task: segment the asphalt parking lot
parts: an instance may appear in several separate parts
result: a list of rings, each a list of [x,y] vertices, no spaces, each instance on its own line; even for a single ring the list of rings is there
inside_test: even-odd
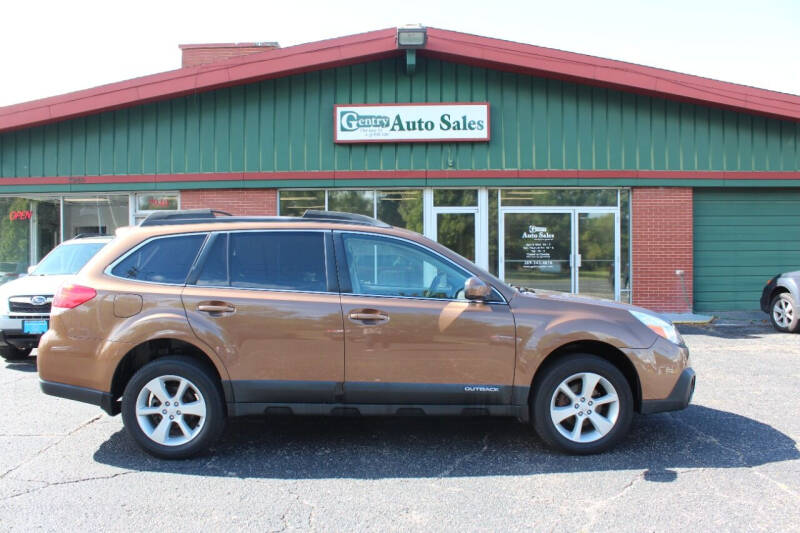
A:
[[[471,530],[668,531],[726,530],[799,531],[800,523],[800,335],[779,334],[763,325],[735,325],[683,329],[699,379],[693,406],[682,412],[636,417],[629,438],[610,454],[573,458],[545,449],[528,426],[506,419],[275,418],[234,421],[213,454],[183,462],[163,462],[142,454],[125,435],[119,416],[112,418],[91,406],[45,396],[39,392],[34,358],[23,364],[0,364],[0,530],[228,530],[244,528],[262,531],[308,530]]]

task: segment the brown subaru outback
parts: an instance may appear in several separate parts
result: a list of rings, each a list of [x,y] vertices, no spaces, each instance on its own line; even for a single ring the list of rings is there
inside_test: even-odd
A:
[[[571,453],[598,453],[616,444],[628,431],[634,411],[646,413],[686,408],[696,384],[686,347],[673,324],[644,309],[612,302],[516,290],[450,250],[418,234],[358,215],[309,210],[303,217],[241,218],[203,210],[153,214],[138,227],[122,229],[53,299],[50,328],[39,343],[39,372],[44,393],[96,404],[112,416],[121,412],[127,432],[149,453],[164,458],[184,458],[206,449],[221,435],[227,417],[253,414],[470,415],[514,416],[530,422],[547,444]]]

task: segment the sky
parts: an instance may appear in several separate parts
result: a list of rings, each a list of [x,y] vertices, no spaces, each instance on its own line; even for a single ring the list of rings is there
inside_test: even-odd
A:
[[[0,26],[0,107],[178,68],[180,64],[179,44],[197,43],[275,41],[286,46],[413,23],[615,59],[793,94],[800,94],[800,0],[534,0],[522,1],[484,0],[308,1],[301,0],[248,2],[236,0],[142,0],[134,2],[29,0],[4,2]]]

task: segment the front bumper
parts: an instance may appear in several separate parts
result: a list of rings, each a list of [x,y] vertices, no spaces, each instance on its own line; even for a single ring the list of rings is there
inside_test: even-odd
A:
[[[83,387],[76,386],[44,380],[40,380],[40,388],[45,394],[99,406],[108,414],[113,416],[120,412],[119,403],[115,401],[111,393]]]
[[[23,333],[21,329],[19,330],[6,330],[0,331],[0,347],[5,346],[11,346],[20,350],[31,350],[37,347],[41,338],[41,334],[31,334]]]
[[[648,414],[685,409],[691,401],[695,389],[696,377],[694,370],[691,368],[685,368],[679,377],[677,382],[668,397],[664,399],[652,400],[643,400],[641,403],[641,414]]]
[[[34,334],[24,333],[22,329],[23,318],[16,318],[2,317],[0,320],[0,347],[9,346],[22,350],[29,350],[37,347],[42,334]],[[24,319],[29,320],[49,320],[49,315],[33,315],[29,316],[25,315]]]

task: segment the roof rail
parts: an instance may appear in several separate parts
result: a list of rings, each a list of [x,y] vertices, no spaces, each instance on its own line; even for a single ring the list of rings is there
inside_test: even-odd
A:
[[[86,233],[80,233],[75,235],[68,240],[77,239],[78,239],[94,237],[105,237],[109,236],[108,234],[104,233],[93,233],[90,232]]]
[[[226,216],[232,216],[231,214],[223,211],[210,209],[194,209],[190,210],[164,211],[158,211],[151,214],[138,225],[143,226],[163,225],[173,223],[186,223],[187,220],[205,221],[216,218],[217,213]]]
[[[305,211],[301,218],[305,219],[322,220],[327,221],[345,223],[350,223],[362,225],[367,225],[386,228],[391,227],[389,224],[374,218],[359,214],[331,211],[314,210],[310,209]]]

